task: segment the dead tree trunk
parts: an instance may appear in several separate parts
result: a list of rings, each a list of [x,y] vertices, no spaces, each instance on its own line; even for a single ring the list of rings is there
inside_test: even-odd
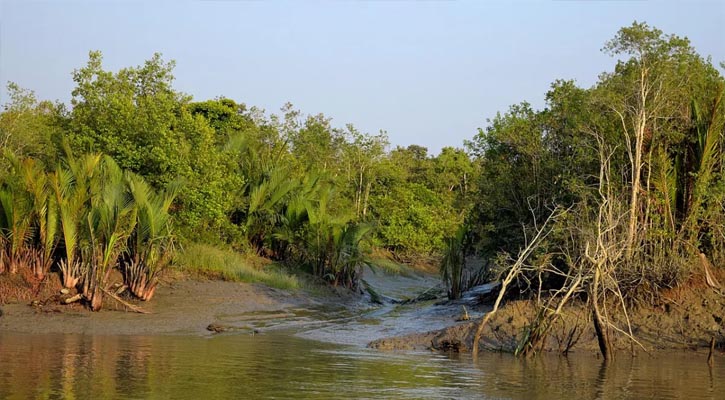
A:
[[[612,347],[608,332],[607,324],[602,315],[599,303],[599,288],[601,275],[600,270],[600,266],[596,265],[590,298],[592,304],[592,315],[594,327],[597,338],[600,351],[605,361],[609,361],[612,359],[613,355]]]
[[[522,250],[504,279],[501,284],[501,288],[492,310],[485,315],[481,320],[477,328],[474,336],[472,349],[474,360],[478,357],[479,343],[484,327],[497,311],[508,287],[519,275],[523,270],[526,261],[543,240],[551,233],[550,225],[553,224],[560,214],[559,210],[554,210],[541,227],[537,229],[536,234],[528,245]]]

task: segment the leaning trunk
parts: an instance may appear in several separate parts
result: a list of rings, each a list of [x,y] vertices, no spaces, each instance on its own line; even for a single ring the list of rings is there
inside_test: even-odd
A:
[[[593,292],[591,296],[592,306],[592,317],[600,351],[605,361],[609,361],[613,357],[613,353],[607,327],[600,310],[598,297],[599,289],[600,270],[598,265],[596,268],[593,284]]]

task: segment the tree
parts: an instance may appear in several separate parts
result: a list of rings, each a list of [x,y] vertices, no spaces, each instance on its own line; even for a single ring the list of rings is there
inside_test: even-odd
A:
[[[641,220],[641,201],[643,170],[647,148],[657,136],[669,130],[677,130],[672,127],[683,115],[682,104],[686,102],[686,87],[689,76],[683,70],[692,59],[697,57],[688,40],[674,35],[663,35],[662,31],[635,21],[631,26],[620,29],[616,36],[605,45],[604,51],[614,56],[625,54],[631,57],[627,60],[619,61],[613,73],[605,76],[600,86],[607,89],[609,95],[604,100],[619,119],[631,168],[630,204],[626,246],[628,256],[632,256],[632,252],[637,243],[638,224]]]
[[[53,141],[57,140],[63,130],[62,123],[65,112],[64,106],[60,104],[55,104],[48,101],[37,101],[34,92],[20,87],[11,81],[7,86],[9,101],[0,113],[0,152],[8,151],[18,157],[32,156],[47,164],[53,164],[57,159],[57,152],[53,145]],[[6,169],[9,165],[0,165]]]
[[[122,69],[116,73],[103,70],[101,52],[91,52],[86,66],[75,71],[72,77],[76,83],[71,102],[73,106],[69,122],[71,148],[85,152],[103,152],[117,161],[120,167],[141,175],[154,187],[159,189],[178,179],[183,179],[186,183],[180,193],[174,212],[182,226],[197,228],[185,230],[191,236],[210,230],[215,233],[222,226],[231,207],[231,198],[224,193],[224,187],[242,186],[224,156],[224,133],[215,132],[201,111],[202,106],[190,107],[190,97],[174,90],[172,86],[174,61],[165,63],[158,52],[141,66]]]
[[[344,156],[347,179],[347,185],[353,187],[352,199],[355,210],[355,218],[363,220],[367,218],[369,205],[370,195],[374,185],[378,182],[378,176],[380,172],[380,163],[385,153],[388,142],[387,135],[383,132],[374,136],[363,134],[356,130],[352,125],[348,125],[345,135],[347,139],[344,149]]]
[[[371,198],[371,209],[378,221],[378,227],[380,239],[382,246],[394,252],[401,258],[430,255],[440,252],[444,247],[444,238],[453,234],[458,225],[463,221],[463,215],[457,213],[450,204],[446,202],[433,191],[418,183],[404,183],[404,184],[386,188],[386,193]]]
[[[553,180],[552,155],[545,146],[544,138],[545,126],[542,114],[533,110],[529,104],[525,102],[511,107],[507,113],[498,115],[467,144],[470,152],[476,157],[481,173],[477,180],[478,190],[475,196],[477,200],[471,220],[475,223],[479,249],[490,255],[500,251],[515,253],[524,241],[520,226],[533,226],[548,214],[548,208],[554,203],[554,187],[550,184]]]
[[[313,116],[308,116],[300,128],[291,132],[289,137],[293,159],[301,173],[314,171],[328,174],[332,177],[340,175],[340,164],[338,160],[342,158],[342,151],[344,138],[338,130],[332,128],[330,119],[321,114]]]

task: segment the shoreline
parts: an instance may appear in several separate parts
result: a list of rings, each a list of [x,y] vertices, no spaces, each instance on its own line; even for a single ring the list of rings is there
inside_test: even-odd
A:
[[[611,328],[614,349],[618,353],[648,354],[675,351],[708,351],[714,339],[714,354],[722,354],[725,349],[725,297],[712,290],[697,286],[676,288],[662,298],[662,303],[652,306],[641,307],[631,310],[629,316],[632,332],[636,342],[629,339],[626,335]],[[579,353],[589,353],[596,357],[600,356],[597,339],[588,309],[584,303],[576,302],[565,307],[561,315],[554,323],[539,352],[556,354]],[[536,316],[537,308],[534,300],[509,300],[491,319],[484,328],[480,343],[480,353],[498,352],[514,353],[522,336],[526,334],[528,323]],[[431,350],[471,353],[474,336],[479,320],[465,322],[442,329],[380,339],[370,343],[368,347],[385,351],[404,350]],[[623,332],[628,331],[626,317],[611,314],[612,322]],[[491,306],[484,306],[485,313],[490,310]]]
[[[288,292],[258,284],[212,280],[182,279],[160,285],[157,294],[151,302],[132,302],[150,313],[144,314],[124,310],[121,305],[109,303],[109,307],[98,312],[91,312],[77,304],[65,305],[51,304],[41,307],[34,307],[28,303],[18,302],[1,305],[0,333],[31,333],[109,335],[161,335],[172,334],[209,335],[215,333],[206,329],[211,324],[237,329],[243,328],[224,321],[230,319],[244,320],[246,316],[252,320],[257,313],[262,319],[282,313],[286,310],[323,307],[327,301],[323,298],[317,298],[301,292]]]
[[[247,333],[286,328],[297,329],[322,322],[328,314],[343,312],[352,320],[368,318],[359,312],[365,305],[362,298],[347,292],[331,290],[326,293],[311,293],[305,290],[291,291],[271,288],[266,285],[182,277],[177,277],[160,285],[157,294],[151,302],[132,302],[150,313],[142,314],[123,310],[123,306],[111,300],[106,308],[99,312],[91,312],[77,303],[69,305],[50,304],[36,308],[25,301],[0,305],[0,334],[167,335],[186,335],[209,336],[222,332]],[[687,287],[662,297],[676,299],[657,306],[637,309],[630,315],[635,338],[642,344],[643,349],[619,333],[614,344],[619,353],[629,353],[634,346],[636,353],[651,353],[705,350],[714,337],[718,355],[725,346],[725,298],[714,292],[695,287]],[[457,322],[451,314],[450,325],[442,329],[387,336],[370,341],[367,346],[381,351],[416,350],[470,353],[474,333],[478,320]],[[509,300],[487,325],[482,336],[481,352],[513,352],[535,310],[534,303],[528,300]],[[562,353],[570,334],[574,343],[568,351],[572,353],[588,353],[598,357],[597,343],[590,321],[580,303],[566,308],[543,345],[542,353]],[[402,317],[394,312],[377,317],[394,324]],[[480,305],[473,311],[477,314],[488,311],[490,306]],[[411,308],[431,308],[424,305]]]

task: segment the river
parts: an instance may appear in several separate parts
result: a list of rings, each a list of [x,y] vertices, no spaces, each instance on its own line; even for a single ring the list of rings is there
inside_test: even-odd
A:
[[[606,365],[589,354],[571,355],[567,358],[546,355],[534,360],[520,360],[504,354],[485,354],[476,362],[466,355],[419,352],[382,352],[355,345],[344,345],[301,338],[289,332],[277,331],[265,334],[234,334],[205,337],[187,335],[137,336],[31,335],[0,334],[0,399],[169,399],[264,398],[370,398],[418,399],[425,398],[458,399],[592,399],[597,398],[722,399],[725,392],[725,368],[718,364],[710,370],[702,354],[674,353],[632,358],[622,354],[613,364]]]
[[[0,332],[0,399],[234,399],[297,398],[332,399],[355,398],[378,399],[635,399],[725,399],[725,359],[718,355],[713,369],[708,366],[702,353],[672,351],[634,357],[620,352],[613,363],[607,365],[589,353],[573,354],[566,358],[545,354],[533,360],[517,359],[507,354],[485,353],[476,362],[467,354],[423,352],[387,352],[365,348],[368,342],[378,338],[440,328],[451,324],[461,305],[431,304],[424,305],[364,307],[356,311],[344,307],[312,309],[295,307],[272,311],[222,314],[217,316],[220,323],[247,328],[228,333],[207,335],[194,332],[148,335],[31,334]],[[396,297],[416,292],[435,283],[433,278],[372,277],[368,279],[385,295]]]

